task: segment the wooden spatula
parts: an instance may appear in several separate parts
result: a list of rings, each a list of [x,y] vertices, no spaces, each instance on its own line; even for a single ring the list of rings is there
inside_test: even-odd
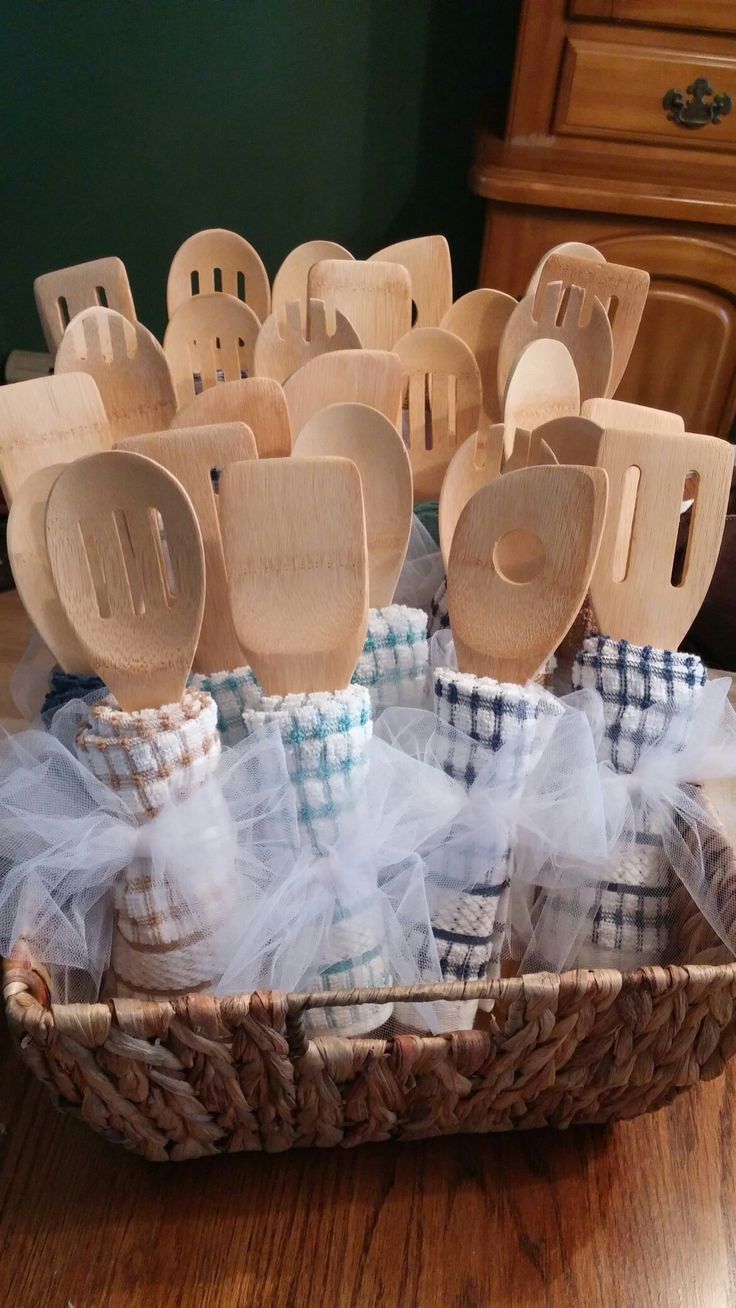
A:
[[[402,264],[370,261],[324,260],[313,265],[308,274],[308,298],[324,301],[329,313],[338,310],[343,313],[356,331],[363,347],[370,350],[391,350],[396,342],[411,326],[411,283],[409,274]]]
[[[576,286],[584,289],[588,305],[597,297],[608,314],[612,329],[613,345],[613,362],[607,394],[614,394],[621,380],[633,348],[648,292],[650,277],[644,270],[562,254],[552,254],[543,265],[536,294],[536,304],[540,306],[547,284],[561,282],[565,288]]]
[[[254,372],[256,376],[269,377],[281,382],[312,358],[332,351],[361,348],[359,337],[345,315],[338,310],[334,313],[335,323],[333,332],[328,330],[324,302],[310,300],[306,326],[303,321],[300,303],[294,300],[283,307],[282,316],[272,313],[263,323],[256,342],[254,358]]]
[[[52,354],[57,350],[66,328],[73,317],[86,308],[97,306],[107,307],[120,313],[131,322],[136,321],[136,313],[126,268],[120,259],[114,256],[99,259],[57,270],[37,277],[34,282],[34,295],[47,345]]]
[[[461,338],[472,350],[479,368],[482,386],[482,408],[487,422],[496,423],[502,418],[502,407],[498,389],[497,372],[499,345],[506,325],[517,304],[516,300],[502,292],[486,288],[479,288],[468,293],[455,302],[445,314],[440,325],[444,329]]]
[[[558,244],[550,248],[540,259],[527,286],[525,295],[535,291],[539,282],[542,271],[547,261],[553,254],[570,255],[592,260],[598,262],[606,262],[606,258],[597,248],[582,242],[571,241]]]
[[[396,355],[387,351],[362,350],[337,351],[312,359],[289,378],[284,387],[294,440],[313,414],[333,403],[356,402],[374,407],[395,423],[401,400],[401,363]]]
[[[598,423],[582,417],[571,415],[546,422],[535,429],[534,436],[541,439],[551,449],[558,463],[585,466],[596,466],[603,429]]]
[[[586,298],[583,288],[572,286],[565,293],[561,283],[549,283],[537,295],[529,294],[522,299],[509,318],[500,343],[498,358],[498,385],[500,394],[504,392],[511,369],[527,342],[541,338],[561,341],[569,351],[578,375],[581,399],[607,394],[611,373],[613,354],[612,332],[605,310],[595,296]]]
[[[597,463],[609,474],[610,510],[604,533],[600,557],[589,588],[599,630],[609,637],[676,651],[701,607],[715,568],[723,534],[733,467],[732,445],[715,437],[686,433],[636,432],[607,429],[601,441]],[[673,586],[672,579],[685,480],[693,481],[693,473],[698,478],[681,580]]]
[[[369,582],[369,605],[376,608],[391,604],[407,550],[412,523],[412,479],[410,463],[404,443],[392,423],[376,410],[361,404],[336,404],[320,411],[305,425],[295,443],[291,457],[306,458],[331,456],[349,459],[357,466],[361,477],[366,524]]]
[[[83,458],[65,468],[51,488],[46,511],[46,543],[61,605],[91,665],[126,711],[160,706],[181,700],[197,644],[204,606],[204,557],[201,536],[192,504],[178,481],[161,466],[136,453],[112,451]]]
[[[281,319],[286,304],[295,301],[299,303],[303,321],[306,322],[307,295],[307,286],[309,270],[317,262],[328,260],[353,260],[353,254],[335,242],[315,240],[303,243],[291,251],[283,261],[273,281],[271,300],[271,310]]]
[[[281,385],[272,379],[255,377],[219,383],[198,395],[179,410],[170,424],[172,429],[235,422],[245,423],[251,430],[255,439],[259,457],[268,458],[289,455],[292,445],[291,428],[285,394]]]
[[[603,428],[613,428],[633,431],[684,432],[685,428],[684,420],[679,414],[613,399],[603,398],[591,398],[581,403],[581,417],[591,420]]]
[[[438,498],[445,471],[458,446],[478,429],[481,406],[481,382],[477,363],[471,349],[459,338],[440,328],[415,328],[397,343],[395,349],[402,366],[402,391],[406,408],[404,435],[412,468],[415,503]]]
[[[530,466],[558,464],[558,459],[540,433],[546,428],[544,424],[531,432],[520,429],[516,429],[512,453],[510,457],[502,461],[502,473],[505,474]]]
[[[464,671],[522,685],[541,668],[572,625],[587,592],[601,540],[607,501],[607,480],[603,470],[548,466],[527,468],[501,477],[479,490],[464,508],[455,531],[448,566],[448,603],[459,666]]]
[[[96,383],[86,374],[70,373],[60,376],[52,376],[0,387],[0,485],[6,501],[9,505],[25,479],[39,469],[52,464],[69,461],[110,447],[112,440],[109,424]]]
[[[411,296],[415,311],[413,325],[417,327],[438,327],[452,303],[452,268],[450,250],[446,238],[441,235],[431,235],[403,241],[386,247],[371,256],[369,260],[401,264],[409,273],[411,284]]]
[[[55,464],[38,470],[25,480],[14,498],[7,522],[7,549],[17,591],[25,609],[41,638],[62,668],[68,673],[89,674],[92,670],[86,655],[66,617],[60,603],[49,561],[45,536],[45,519],[46,505],[51,488],[66,464]]]
[[[154,460],[177,478],[188,495],[194,508],[202,535],[206,572],[206,598],[201,630],[194,661],[195,670],[209,674],[242,666],[243,658],[231,617],[215,487],[213,476],[231,463],[258,458],[252,431],[242,423],[229,423],[146,434],[121,442],[119,447],[144,455]]]
[[[509,377],[504,396],[505,456],[511,458],[516,428],[530,431],[553,418],[579,414],[579,385],[574,363],[567,349],[560,341],[541,339],[532,342],[521,351]]]
[[[171,370],[179,407],[191,400],[196,393],[195,374],[199,377],[202,391],[219,383],[240,379],[243,375],[252,375],[256,339],[260,330],[260,322],[253,310],[243,302],[227,294],[196,295],[182,302],[169,320],[164,339],[164,350]]]
[[[232,613],[239,641],[261,685],[270,695],[340,689],[348,685],[364,643],[367,626],[368,597],[365,522],[360,475],[355,465],[345,459],[319,458],[262,461],[229,465],[223,472],[220,491],[220,510]]]
[[[270,290],[267,271],[255,248],[239,234],[226,229],[207,229],[191,235],[177,250],[169,271],[167,285],[167,308],[170,319],[184,301],[195,295],[228,294],[246,303],[261,322],[270,312]]]
[[[85,372],[93,377],[99,390],[115,441],[145,431],[166,429],[176,411],[176,399],[169,367],[163,350],[151,333],[139,322],[132,323],[114,310],[98,307],[85,310],[76,316],[67,328],[56,355],[55,373]]]

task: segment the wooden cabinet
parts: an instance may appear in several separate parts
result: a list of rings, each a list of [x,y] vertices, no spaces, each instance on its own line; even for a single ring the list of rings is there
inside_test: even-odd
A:
[[[526,0],[522,13],[514,83],[504,139],[485,129],[480,130],[472,175],[473,188],[488,200],[480,282],[520,296],[541,253],[560,241],[576,239],[594,243],[609,260],[647,268],[653,281],[635,350],[617,394],[621,398],[679,411],[690,430],[731,435],[736,414],[736,0],[713,0],[706,5],[637,0]],[[667,90],[680,91],[682,103],[699,101],[682,120],[662,103]],[[732,112],[710,113],[716,95],[732,97]],[[709,78],[710,93],[688,94],[697,77]],[[689,117],[710,119],[698,126],[687,125]]]

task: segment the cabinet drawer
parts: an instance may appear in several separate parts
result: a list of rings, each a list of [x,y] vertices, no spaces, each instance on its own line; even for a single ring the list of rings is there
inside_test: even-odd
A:
[[[704,149],[736,150],[736,41],[711,37],[719,52],[693,50],[686,38],[671,37],[666,44],[647,43],[641,39],[623,40],[614,28],[591,29],[587,24],[584,30],[571,27],[565,47],[554,129],[560,135],[600,137]],[[662,99],[669,90],[681,92],[685,102],[691,101],[686,89],[700,78],[706,79],[715,95],[729,94],[735,107],[717,122],[711,121],[691,128],[669,118]],[[704,105],[710,106],[714,96],[705,96]]]
[[[569,11],[572,17],[611,19],[627,22],[645,23],[657,27],[677,27],[702,31],[706,30],[736,33],[736,5],[733,0],[658,0],[570,0]]]

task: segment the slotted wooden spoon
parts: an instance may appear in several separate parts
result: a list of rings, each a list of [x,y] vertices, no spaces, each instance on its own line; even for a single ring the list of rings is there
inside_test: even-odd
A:
[[[412,523],[412,475],[407,451],[396,429],[390,421],[376,410],[361,404],[336,404],[316,413],[302,430],[293,448],[292,457],[334,456],[349,459],[357,466],[361,477],[366,525],[370,606],[376,608],[391,605],[408,546]]]
[[[114,450],[80,459],[65,468],[52,487],[46,508],[46,544],[61,606],[91,665],[126,711],[180,702],[197,645],[204,606],[204,556],[201,536],[193,506],[179,482],[162,467],[139,454]]]
[[[464,295],[449,308],[439,326],[462,339],[472,350],[479,368],[482,386],[482,407],[487,421],[493,424],[501,420],[502,412],[497,376],[499,346],[506,325],[517,304],[514,298],[499,291],[486,288],[479,288]]]
[[[572,625],[586,595],[601,541],[607,501],[607,477],[601,469],[583,469],[561,465],[526,468],[497,479],[477,492],[463,510],[455,530],[448,567],[448,605],[459,666],[463,671],[523,685],[541,668]],[[520,539],[524,548],[516,550]]]
[[[149,331],[139,322],[132,323],[114,310],[98,307],[85,310],[76,316],[67,328],[56,355],[55,373],[86,373],[95,379],[110,425],[114,441],[136,433],[167,428],[176,411],[176,400],[172,378],[163,349]]]
[[[370,256],[370,262],[377,261],[399,264],[406,268],[411,280],[411,295],[416,314],[413,325],[420,328],[440,326],[443,317],[452,304],[452,268],[450,250],[446,238],[440,234],[406,240],[386,247]]]
[[[45,536],[45,511],[50,490],[66,464],[55,464],[38,470],[25,479],[14,499],[7,521],[7,550],[17,591],[27,613],[38,633],[61,667],[68,673],[89,674],[92,670],[87,657],[62,609],[49,562]]]
[[[328,260],[353,260],[353,254],[335,242],[315,240],[303,243],[295,248],[286,256],[274,278],[271,297],[271,309],[281,320],[286,304],[295,301],[299,303],[302,320],[306,323],[307,297],[307,286],[309,270],[317,262]]]
[[[274,312],[263,323],[256,342],[254,357],[254,372],[256,376],[269,377],[281,382],[312,358],[336,350],[359,349],[361,344],[357,333],[343,313],[335,311],[335,326],[333,332],[328,330],[324,302],[310,299],[306,327],[303,321],[301,306],[297,300],[285,304],[281,318]]]
[[[354,464],[342,458],[292,459],[232,464],[223,470],[220,491],[220,511],[232,613],[240,643],[257,678],[268,694],[337,690],[348,686],[364,643],[367,626],[368,600],[365,521],[360,476]]]
[[[313,265],[308,274],[308,298],[324,301],[329,313],[338,310],[344,314],[357,333],[363,347],[370,350],[391,350],[396,342],[411,326],[411,283],[409,274],[403,265],[396,263],[348,260],[324,260]]]
[[[506,459],[512,457],[516,428],[531,431],[552,418],[579,414],[579,388],[576,370],[568,350],[561,341],[541,339],[532,342],[522,349],[508,379],[504,397],[504,420],[506,431],[504,446]]]
[[[509,318],[501,339],[498,356],[498,393],[504,393],[509,375],[516,360],[527,343],[542,338],[561,341],[570,352],[578,376],[581,399],[608,394],[613,355],[612,331],[605,310],[596,297],[586,297],[582,288],[573,286],[563,293],[562,283],[547,283],[537,295],[529,294],[522,299]]]
[[[231,616],[213,472],[219,472],[230,463],[258,458],[252,431],[242,423],[228,423],[144,434],[120,443],[120,447],[149,457],[165,468],[178,479],[192,502],[202,535],[206,572],[206,592],[204,614],[194,662],[195,670],[209,674],[242,666],[243,658]]]
[[[6,501],[9,505],[25,479],[36,471],[51,464],[66,462],[110,447],[112,440],[109,424],[96,383],[90,376],[80,373],[70,373],[65,375],[45,377],[0,387],[0,485]]]
[[[245,303],[227,294],[196,295],[182,302],[169,320],[164,339],[164,349],[174,382],[178,405],[182,406],[196,395],[195,374],[199,377],[202,390],[252,374],[255,346],[261,324],[253,310]]]
[[[550,248],[541,258],[535,268],[525,292],[525,295],[535,291],[538,285],[542,271],[548,259],[554,254],[571,255],[599,262],[606,262],[606,258],[597,248],[582,242],[570,241],[558,244]]]
[[[172,261],[167,279],[167,308],[170,319],[182,303],[195,295],[228,294],[247,304],[259,321],[263,321],[270,311],[270,290],[267,272],[259,254],[252,245],[239,234],[226,229],[206,229],[193,234],[179,247]]]
[[[712,579],[722,540],[733,468],[732,445],[715,437],[686,433],[637,432],[606,429],[601,441],[597,463],[609,473],[610,509],[599,560],[589,590],[599,629],[606,636],[675,651],[698,613]],[[681,581],[673,585],[672,578],[685,481],[693,482],[692,473],[698,476]]]
[[[340,402],[359,402],[377,409],[395,423],[401,400],[401,363],[396,354],[386,351],[361,350],[337,351],[312,359],[286,381],[284,387],[294,440],[312,415],[328,405]]]
[[[136,313],[126,268],[120,259],[114,256],[95,260],[53,271],[36,278],[34,282],[34,296],[47,345],[52,354],[57,350],[68,323],[83,309],[98,306],[108,307],[120,313],[131,322],[136,322]]]
[[[402,366],[402,391],[406,403],[404,432],[413,474],[415,503],[438,498],[445,471],[458,446],[478,430],[481,405],[481,384],[479,370],[472,351],[463,341],[440,328],[415,328],[397,343],[395,349]]]
[[[289,455],[292,445],[291,428],[285,394],[281,385],[272,379],[252,377],[228,382],[219,383],[198,395],[179,410],[170,425],[172,429],[235,422],[242,422],[252,430],[260,458],[269,458]]]

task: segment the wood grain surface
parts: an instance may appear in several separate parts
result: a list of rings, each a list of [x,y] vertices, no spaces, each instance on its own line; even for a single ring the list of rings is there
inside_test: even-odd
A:
[[[667,1111],[610,1127],[442,1139],[407,1145],[369,1145],[356,1150],[232,1156],[160,1167],[128,1154],[53,1109],[43,1087],[24,1069],[4,1030],[0,1039],[0,1115],[5,1131],[0,1148],[1,1308],[236,1308],[732,1308],[736,1301],[736,1211],[735,1150],[736,1063],[721,1078],[682,1096]],[[8,713],[7,679],[30,630],[14,593],[0,595],[0,713]]]

